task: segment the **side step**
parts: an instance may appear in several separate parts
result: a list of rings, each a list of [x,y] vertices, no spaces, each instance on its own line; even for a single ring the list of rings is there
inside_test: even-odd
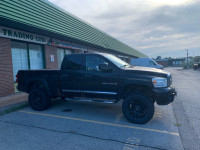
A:
[[[118,101],[114,100],[109,100],[101,99],[87,98],[77,97],[73,97],[75,98],[65,98],[65,100],[74,101],[78,101],[91,102],[105,103],[112,104],[112,103],[116,103]]]

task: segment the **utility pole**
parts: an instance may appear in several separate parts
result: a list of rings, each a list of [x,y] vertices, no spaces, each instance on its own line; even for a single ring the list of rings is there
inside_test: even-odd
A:
[[[187,69],[188,67],[188,56],[189,52],[188,54],[188,49],[186,49],[187,53],[186,52],[187,58]]]

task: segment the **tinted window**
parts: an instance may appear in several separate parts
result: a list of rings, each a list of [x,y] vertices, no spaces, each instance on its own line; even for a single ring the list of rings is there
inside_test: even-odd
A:
[[[99,68],[99,64],[108,64],[108,62],[103,58],[99,56],[95,55],[86,55],[86,70],[91,71],[100,71]]]
[[[81,55],[70,55],[68,56],[67,57],[66,62],[65,66],[66,64],[66,70],[81,70],[82,68],[82,62],[83,58],[82,60],[83,56]]]

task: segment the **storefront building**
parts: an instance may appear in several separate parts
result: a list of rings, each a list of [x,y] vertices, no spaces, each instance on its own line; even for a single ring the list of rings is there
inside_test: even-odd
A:
[[[46,0],[28,0],[24,1],[14,0],[10,1],[2,0],[0,6],[1,13],[0,14],[0,97],[12,94],[16,91],[16,75],[19,70],[48,69],[59,69],[61,65],[62,60],[66,54],[90,52],[107,52],[123,58],[127,60],[132,57],[144,57],[147,56],[108,35],[92,26],[66,12]]]
[[[158,64],[163,66],[164,67],[168,67],[169,63],[168,61],[170,60],[167,59],[155,59],[154,62],[155,60]]]

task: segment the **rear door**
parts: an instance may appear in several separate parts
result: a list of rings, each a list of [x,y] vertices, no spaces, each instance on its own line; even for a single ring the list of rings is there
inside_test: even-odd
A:
[[[64,61],[61,67],[60,78],[60,86],[62,94],[62,95],[67,96],[81,96],[81,91],[83,86],[82,84],[83,76],[82,72],[83,68],[83,55],[77,54],[72,54],[70,55],[66,55],[63,61]]]

